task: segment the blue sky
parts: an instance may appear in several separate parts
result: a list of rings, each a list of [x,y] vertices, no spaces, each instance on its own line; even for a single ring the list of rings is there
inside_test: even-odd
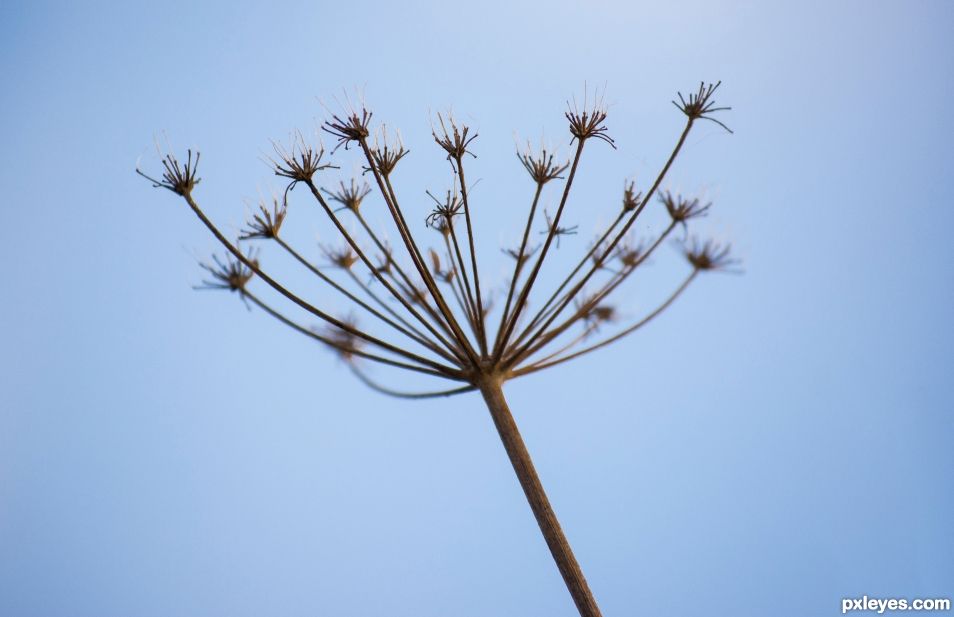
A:
[[[954,597],[954,390],[950,317],[954,303],[952,100],[954,5],[947,3],[557,2],[282,4],[8,3],[0,9],[1,108],[5,290],[0,315],[0,614],[17,616],[204,615],[570,616],[575,613],[478,396],[423,402],[399,402],[368,391],[331,354],[224,294],[191,291],[202,275],[195,263],[217,247],[182,203],[134,176],[137,158],[156,167],[152,138],[163,131],[178,151],[194,146],[204,153],[197,198],[227,230],[242,224],[247,200],[280,187],[260,159],[272,140],[315,127],[325,113],[318,101],[361,87],[377,119],[401,130],[410,149],[398,186],[422,235],[427,190],[445,190],[449,170],[429,136],[428,112],[448,108],[479,130],[473,164],[475,219],[484,271],[504,273],[500,246],[514,242],[533,189],[513,156],[513,135],[544,136],[568,152],[564,102],[588,85],[605,84],[615,151],[597,144],[586,157],[567,214],[581,229],[552,263],[565,263],[612,213],[626,177],[645,187],[668,154],[683,122],[669,100],[703,80],[723,80],[718,99],[734,108],[723,116],[735,135],[708,124],[693,133],[665,186],[711,198],[714,211],[697,229],[731,241],[745,263],[744,276],[705,276],[650,327],[609,350],[508,385],[506,391],[542,478],[605,615],[837,615],[844,596]],[[669,251],[618,298],[625,313],[639,316],[685,272]],[[288,225],[314,257],[319,219],[291,212]],[[356,160],[344,152],[328,183],[356,171]]]

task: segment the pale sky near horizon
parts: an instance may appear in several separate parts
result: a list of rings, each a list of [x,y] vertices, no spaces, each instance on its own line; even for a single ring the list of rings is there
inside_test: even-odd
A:
[[[215,242],[174,194],[153,189],[132,172],[138,160],[156,172],[153,138],[164,134],[178,153],[192,147],[203,151],[197,199],[233,234],[244,219],[246,201],[283,187],[261,161],[270,141],[313,128],[343,91],[362,90],[377,122],[400,129],[411,152],[399,170],[409,216],[425,239],[426,190],[446,190],[450,171],[430,136],[429,112],[449,108],[480,132],[473,145],[474,211],[484,270],[502,279],[506,262],[499,249],[516,241],[533,188],[513,155],[514,135],[545,139],[569,152],[564,102],[595,84],[607,90],[608,127],[620,150],[595,143],[584,159],[567,215],[581,233],[565,239],[554,264],[565,264],[613,214],[626,178],[645,188],[671,149],[684,121],[669,100],[705,81],[723,80],[716,100],[734,108],[720,116],[736,133],[705,122],[693,132],[664,186],[713,201],[713,210],[695,229],[730,242],[745,264],[743,276],[706,275],[645,330],[601,353],[507,385],[506,393],[561,521],[605,615],[840,616],[842,597],[954,597],[954,330],[949,323],[954,307],[954,118],[954,4],[947,2],[560,2],[402,3],[6,3],[0,7],[0,90],[5,282],[0,311],[0,616],[39,617],[323,615],[408,617],[569,616],[576,614],[478,395],[419,402],[388,399],[366,389],[328,352],[226,294],[191,291]],[[668,244],[645,276],[617,297],[623,315],[636,319],[676,284],[685,270]],[[330,238],[296,188],[287,224],[311,256]],[[325,185],[361,170],[352,152],[338,151]],[[383,202],[372,194],[365,207],[381,223]]]

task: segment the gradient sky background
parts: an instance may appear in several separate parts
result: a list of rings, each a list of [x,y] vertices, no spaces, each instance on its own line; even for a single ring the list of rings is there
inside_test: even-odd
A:
[[[204,153],[197,197],[227,230],[243,222],[244,200],[280,186],[259,159],[271,140],[314,125],[325,114],[316,100],[359,85],[379,119],[401,129],[412,152],[398,174],[410,215],[423,235],[424,188],[445,189],[449,170],[429,136],[428,111],[449,106],[480,131],[469,176],[483,179],[474,197],[485,270],[502,273],[501,244],[514,241],[532,188],[513,156],[513,131],[567,145],[563,102],[589,84],[608,84],[609,125],[620,151],[597,144],[586,155],[568,217],[582,229],[560,252],[565,262],[615,209],[626,176],[645,186],[668,154],[684,120],[668,101],[703,80],[724,80],[717,100],[734,106],[724,117],[735,136],[705,122],[693,133],[666,186],[705,194],[716,206],[700,228],[731,240],[745,262],[745,276],[706,276],[648,329],[605,352],[508,385],[507,392],[539,471],[605,615],[837,615],[843,596],[954,597],[954,391],[951,317],[954,307],[954,118],[954,2],[470,2],[408,2],[379,4],[109,3],[57,4],[4,2],[0,8],[0,91],[5,280],[0,323],[0,616],[571,616],[575,613],[479,397],[404,403],[369,392],[329,353],[227,295],[190,290],[202,277],[194,262],[216,246],[182,202],[133,175],[137,157],[156,170],[152,136],[164,130],[179,152],[192,145]],[[672,287],[685,268],[667,256],[620,297],[634,317]],[[314,256],[312,219],[288,217]],[[355,169],[349,152],[329,181]]]

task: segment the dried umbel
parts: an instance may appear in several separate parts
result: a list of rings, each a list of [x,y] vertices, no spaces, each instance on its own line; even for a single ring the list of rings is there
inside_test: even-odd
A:
[[[478,134],[449,116],[438,115],[432,135],[454,173],[452,187],[431,196],[432,213],[410,225],[391,180],[399,162],[409,154],[398,137],[389,139],[384,127],[371,128],[372,112],[363,105],[332,116],[321,128],[337,140],[336,148],[355,152],[368,183],[350,178],[324,188],[325,174],[339,167],[323,160],[324,150],[297,134],[289,147],[275,146],[274,174],[289,181],[281,198],[259,206],[238,240],[272,244],[325,285],[326,295],[335,294],[349,306],[348,317],[338,317],[305,298],[309,290],[293,291],[255,255],[243,251],[210,220],[195,198],[197,156],[190,151],[184,165],[171,154],[164,156],[162,180],[147,179],[180,196],[229,253],[205,267],[212,277],[203,288],[226,289],[293,329],[333,349],[361,381],[380,392],[403,398],[444,397],[477,390],[481,392],[540,528],[581,616],[592,617],[601,613],[554,514],[503,395],[502,383],[563,363],[609,345],[640,329],[674,302],[700,273],[734,269],[729,246],[688,235],[688,224],[709,212],[711,204],[659,189],[697,120],[708,120],[729,129],[711,115],[729,108],[714,106],[717,84],[704,84],[677,105],[687,121],[664,165],[650,185],[639,191],[633,181],[626,184],[615,215],[556,285],[539,293],[540,273],[564,242],[570,245],[579,225],[565,222],[572,185],[587,149],[598,145],[617,147],[606,126],[608,114],[601,101],[572,104],[566,112],[572,155],[561,161],[552,150],[530,148],[516,153],[535,188],[518,246],[503,249],[514,261],[509,279],[497,289],[503,300],[494,304],[483,289],[471,216],[491,216],[472,204],[464,166]],[[677,242],[688,266],[686,275],[656,308],[632,321],[609,299],[679,227],[687,230]],[[323,246],[325,262],[317,266],[280,235],[288,210],[288,197],[295,187],[302,187],[342,240],[340,245]],[[373,363],[453,383],[452,387],[403,392],[382,384],[367,371]],[[658,199],[670,222],[652,238],[635,240],[632,235],[635,222]],[[370,207],[390,221],[386,229],[372,227],[363,215]],[[320,320],[320,327],[303,325],[287,311],[297,310]],[[555,208],[539,212],[544,190],[555,190]],[[437,246],[422,248],[418,232],[427,225],[440,233],[426,236]],[[395,248],[384,238],[396,232]]]

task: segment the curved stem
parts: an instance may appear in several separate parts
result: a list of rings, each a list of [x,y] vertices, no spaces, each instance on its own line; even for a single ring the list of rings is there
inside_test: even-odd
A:
[[[375,381],[368,376],[360,369],[351,362],[348,365],[353,374],[365,385],[376,392],[392,397],[404,399],[420,399],[448,397],[463,393],[470,392],[476,389],[474,386],[470,385],[440,391],[418,392],[407,392],[395,390],[380,384]]]
[[[504,447],[546,542],[581,617],[602,617],[599,608],[548,499],[502,391],[502,384],[499,377],[487,375],[480,378],[477,383],[487,405]]]
[[[391,366],[421,373],[461,381],[462,377],[452,371],[440,371],[425,367],[405,363],[352,348],[345,347],[333,340],[310,330],[293,321],[269,306],[249,291],[243,290],[242,295],[265,312],[287,326],[340,352],[349,354]]]

